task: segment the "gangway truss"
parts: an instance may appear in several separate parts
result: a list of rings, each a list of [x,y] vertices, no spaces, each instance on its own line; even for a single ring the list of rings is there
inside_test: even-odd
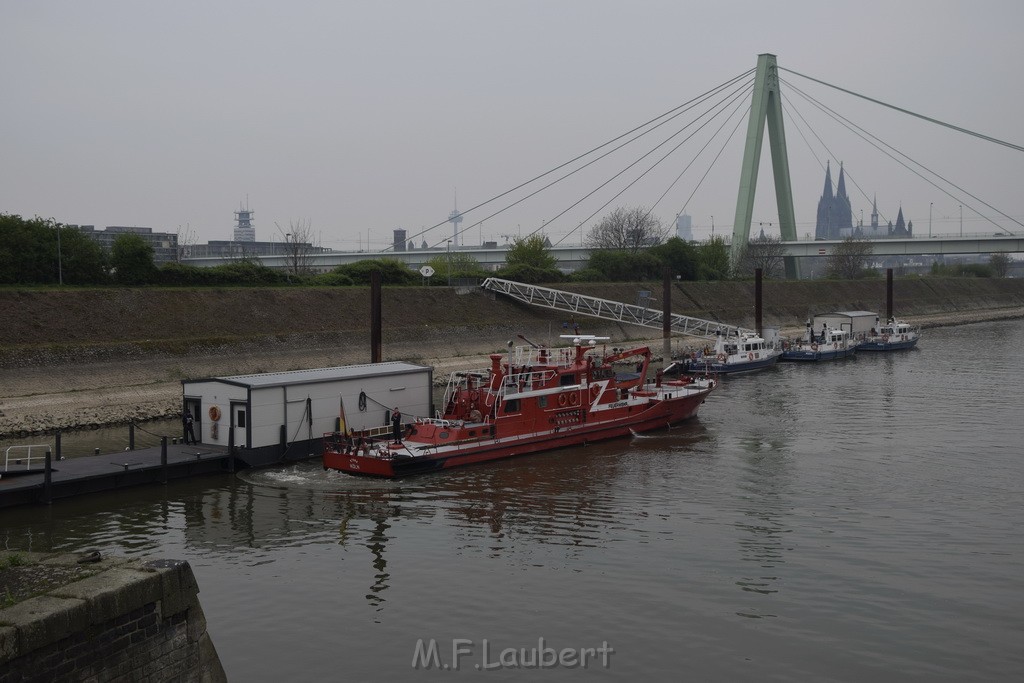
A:
[[[483,289],[508,296],[524,303],[580,315],[663,330],[663,311],[655,309],[528,284],[497,278],[488,278],[480,285]],[[752,329],[671,313],[671,329],[673,333],[696,337],[715,338],[717,334],[734,335],[753,332]]]

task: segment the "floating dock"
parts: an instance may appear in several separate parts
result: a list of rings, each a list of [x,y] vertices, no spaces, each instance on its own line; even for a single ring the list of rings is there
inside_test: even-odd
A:
[[[48,454],[49,472],[42,458],[33,462],[32,469],[11,467],[6,471],[0,471],[0,508],[37,503],[49,503],[56,499],[146,484],[165,483],[170,480],[205,474],[233,471],[235,462],[225,447],[203,445],[170,444],[135,450],[51,460]]]

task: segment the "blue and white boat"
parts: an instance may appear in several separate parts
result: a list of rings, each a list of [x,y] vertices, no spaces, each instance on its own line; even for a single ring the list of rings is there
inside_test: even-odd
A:
[[[765,329],[765,337],[751,332],[743,333],[736,336],[718,334],[714,348],[708,349],[708,353],[694,353],[669,365],[664,374],[682,373],[695,374],[724,374],[746,372],[764,369],[773,366],[779,359],[782,352],[781,345],[778,341],[778,331],[773,328]]]
[[[920,337],[920,328],[891,317],[884,325],[872,329],[863,343],[858,346],[860,351],[875,352],[883,352],[914,348]]]
[[[849,330],[825,327],[819,334],[815,335],[811,322],[808,320],[806,333],[798,339],[784,341],[782,354],[780,360],[785,361],[805,362],[826,361],[853,356],[860,345],[857,340],[852,339]]]

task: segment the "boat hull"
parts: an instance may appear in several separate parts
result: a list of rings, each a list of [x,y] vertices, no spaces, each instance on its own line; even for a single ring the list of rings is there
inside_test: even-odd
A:
[[[697,375],[712,374],[735,374],[765,369],[774,365],[779,359],[779,354],[757,359],[734,362],[720,362],[716,361],[706,362],[699,360],[691,360],[687,362],[683,369],[685,373]]]
[[[794,362],[806,362],[829,361],[854,356],[859,347],[850,347],[848,348],[810,350],[812,349],[790,349],[784,350],[780,359],[781,361]]]
[[[902,350],[914,348],[919,340],[916,337],[912,339],[897,341],[866,341],[857,348],[861,351],[870,352],[885,352]]]
[[[392,458],[383,458],[372,455],[354,455],[326,450],[322,460],[326,469],[334,469],[355,475],[391,478],[403,477],[523,455],[532,454],[666,428],[694,417],[710,390],[681,397],[655,401],[640,412],[627,417],[592,422],[534,433],[502,437],[499,429],[496,438],[485,439],[469,444],[436,448],[436,453],[412,455],[410,451],[396,451]],[[410,439],[405,444],[414,449],[421,445]]]

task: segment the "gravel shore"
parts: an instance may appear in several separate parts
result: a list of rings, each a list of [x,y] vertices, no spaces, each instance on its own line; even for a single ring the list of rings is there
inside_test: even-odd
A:
[[[317,344],[303,347],[257,344],[243,350],[231,349],[185,356],[159,355],[126,358],[116,361],[83,362],[67,361],[55,364],[4,368],[0,397],[0,438],[14,438],[63,430],[84,429],[180,415],[182,379],[325,367],[366,362],[366,349]],[[451,370],[487,366],[487,354],[501,346],[504,336],[474,342],[462,338],[457,344],[443,338],[430,342],[385,343],[385,360],[408,360],[435,367],[435,380],[442,381]],[[912,322],[926,328],[1024,317],[1024,308],[1003,308],[913,317]],[[618,344],[648,344],[656,355],[660,355],[662,339],[656,336],[645,339],[617,339]],[[792,336],[803,332],[801,327],[784,329],[782,334]],[[687,344],[692,340],[673,338],[673,347]]]

